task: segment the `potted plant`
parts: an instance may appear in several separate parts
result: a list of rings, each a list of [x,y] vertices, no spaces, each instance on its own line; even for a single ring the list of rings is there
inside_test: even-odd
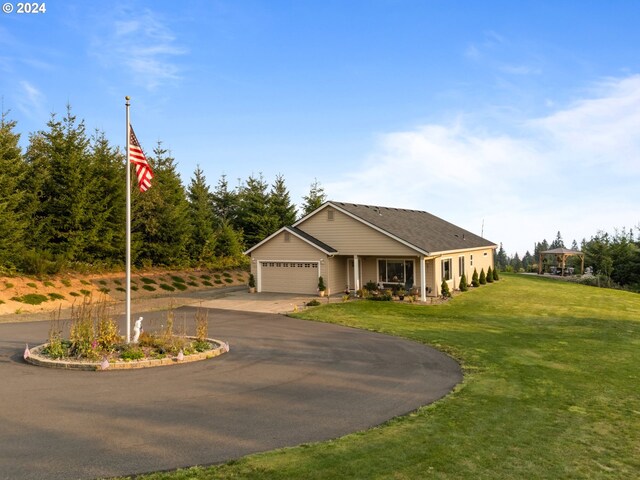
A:
[[[249,293],[254,293],[256,292],[256,288],[255,279],[253,274],[250,274],[248,283],[249,289]]]
[[[322,276],[320,276],[318,280],[318,288],[319,294],[321,297],[325,297],[326,287]]]

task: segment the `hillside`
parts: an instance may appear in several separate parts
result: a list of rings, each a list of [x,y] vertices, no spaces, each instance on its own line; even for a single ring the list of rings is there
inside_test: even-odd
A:
[[[106,299],[107,301],[120,302],[125,300],[125,272],[97,274],[88,275],[72,274],[39,278],[25,277],[0,277],[0,315],[41,312],[46,313],[62,308],[68,308],[90,296],[94,299]],[[247,284],[248,274],[241,270],[218,271],[200,270],[157,270],[132,273],[132,300],[165,296],[175,293],[206,290],[236,285]]]

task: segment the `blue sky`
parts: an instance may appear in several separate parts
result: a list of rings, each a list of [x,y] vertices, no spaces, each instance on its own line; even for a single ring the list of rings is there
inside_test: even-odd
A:
[[[89,131],[101,128],[112,142],[123,147],[125,127],[124,95],[132,96],[131,119],[142,146],[149,152],[160,139],[176,159],[185,185],[199,163],[212,187],[224,173],[232,184],[261,172],[269,183],[281,172],[297,204],[316,177],[331,199],[426,210],[474,232],[503,244],[507,253],[521,255],[543,237],[551,241],[560,230],[567,245],[602,230],[640,225],[640,1],[414,1],[410,0],[290,1],[57,1],[46,1],[46,14],[0,13],[0,95],[26,145],[29,133],[44,129],[52,111],[63,115],[68,102]]]

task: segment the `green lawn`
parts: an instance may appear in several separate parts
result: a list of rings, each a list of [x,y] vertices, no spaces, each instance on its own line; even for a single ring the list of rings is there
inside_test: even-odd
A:
[[[543,278],[506,275],[499,282],[466,292],[443,305],[426,307],[404,304],[366,301],[330,304],[297,314],[300,318],[337,323],[414,339],[434,346],[456,357],[464,365],[465,381],[451,394],[435,404],[371,430],[357,433],[336,440],[250,456],[223,466],[143,476],[147,479],[235,479],[239,478],[372,479],[583,479],[640,478],[640,295],[571,284]]]

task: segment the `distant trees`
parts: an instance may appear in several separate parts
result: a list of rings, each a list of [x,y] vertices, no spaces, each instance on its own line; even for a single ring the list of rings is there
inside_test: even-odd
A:
[[[78,121],[69,105],[64,116],[52,114],[46,128],[31,134],[25,152],[19,146],[20,134],[15,131],[17,124],[9,119],[7,112],[2,112],[0,119],[0,272],[18,272],[34,274],[53,273],[62,269],[122,268],[124,262],[125,240],[125,155],[120,149],[110,144],[103,132],[97,131],[89,138],[83,121]],[[143,193],[138,191],[134,174],[132,185],[132,260],[137,266],[239,265],[247,262],[242,252],[284,226],[296,223],[297,212],[282,174],[277,175],[270,185],[262,174],[253,174],[233,188],[223,173],[212,190],[201,168],[197,166],[186,189],[178,172],[176,159],[159,141],[156,148],[146,156],[154,172],[151,189]],[[317,179],[312,184],[308,195],[304,196],[303,212],[313,211],[327,199]]]

